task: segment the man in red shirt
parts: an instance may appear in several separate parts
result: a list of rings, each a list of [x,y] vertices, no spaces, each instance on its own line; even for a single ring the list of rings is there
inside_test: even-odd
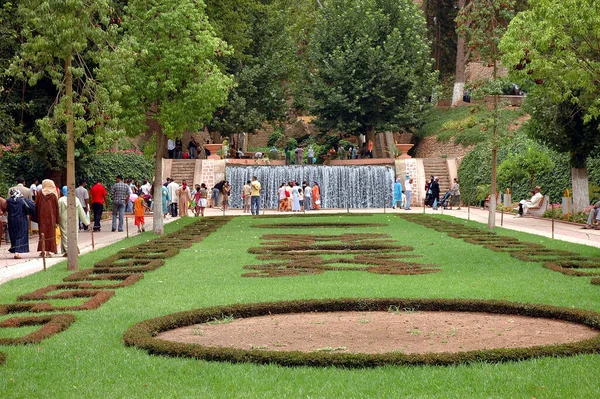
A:
[[[89,193],[91,199],[92,209],[94,216],[94,222],[93,231],[98,233],[101,229],[100,222],[104,207],[106,203],[107,192],[106,188],[102,184],[101,179],[98,179],[95,185],[91,188]]]

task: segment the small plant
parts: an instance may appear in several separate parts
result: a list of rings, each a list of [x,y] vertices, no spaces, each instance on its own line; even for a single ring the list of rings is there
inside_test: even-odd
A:
[[[314,352],[328,352],[343,351],[347,350],[347,347],[322,347],[324,348],[319,348],[314,350]]]
[[[250,348],[253,350],[259,350],[268,349],[268,345],[254,345],[250,344]]]

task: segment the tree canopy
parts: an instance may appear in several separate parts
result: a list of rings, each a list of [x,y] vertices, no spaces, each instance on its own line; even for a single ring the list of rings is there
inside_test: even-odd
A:
[[[318,116],[316,123],[324,129],[356,134],[366,134],[378,130],[399,130],[421,124],[424,109],[427,105],[433,89],[436,75],[433,71],[430,49],[426,39],[426,30],[423,15],[410,0],[329,0],[320,11],[310,43],[310,59],[312,63],[312,89],[315,105],[313,112]]]

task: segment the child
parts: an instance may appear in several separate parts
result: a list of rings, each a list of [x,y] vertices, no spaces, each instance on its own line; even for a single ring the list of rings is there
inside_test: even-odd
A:
[[[145,232],[145,220],[144,215],[146,210],[149,210],[149,207],[146,205],[144,196],[139,195],[134,202],[134,206],[135,224],[138,228],[138,232]]]
[[[205,183],[203,183],[199,186],[196,186],[196,191],[194,196],[196,203],[195,215],[198,216],[199,212],[204,217],[204,210],[207,205],[208,190]]]

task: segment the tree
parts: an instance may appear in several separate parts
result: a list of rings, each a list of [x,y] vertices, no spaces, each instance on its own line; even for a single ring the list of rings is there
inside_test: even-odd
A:
[[[529,187],[532,191],[534,187],[534,180],[536,175],[542,175],[551,171],[554,167],[554,163],[546,153],[538,151],[531,146],[530,146],[525,153],[521,154],[517,159],[517,166],[526,173],[529,178]]]
[[[163,234],[161,183],[162,177],[162,159],[160,149],[165,147],[167,137],[174,138],[180,136],[186,130],[198,131],[210,119],[215,108],[223,104],[233,80],[221,72],[215,61],[218,56],[228,53],[228,47],[222,40],[216,37],[204,11],[203,3],[192,0],[167,0],[157,1],[131,0],[125,8],[122,25],[122,38],[101,66],[101,75],[110,87],[114,99],[118,100],[123,110],[120,116],[121,122],[130,134],[137,135],[147,130],[147,117],[156,120],[159,126],[156,136],[156,164],[154,180],[154,233]]]
[[[431,95],[436,76],[432,69],[429,47],[426,40],[426,29],[422,14],[410,0],[329,0],[320,11],[310,44],[310,55],[313,71],[311,87],[315,103],[313,111],[318,118],[316,122],[324,131],[334,130],[355,135],[364,134],[371,141],[376,130],[401,130],[420,124]]]
[[[514,15],[515,7],[515,0],[472,0],[461,9],[457,18],[457,29],[460,36],[464,36],[471,56],[494,68],[491,83],[487,94],[493,94],[493,103],[491,123],[492,133],[492,169],[490,189],[490,201],[488,221],[488,228],[495,228],[496,201],[497,153],[500,138],[498,130],[499,110],[498,94],[501,94],[497,80],[499,63],[501,55],[498,45],[510,21]]]
[[[509,183],[510,187],[510,191],[512,194],[514,183],[515,183],[524,179],[527,178],[527,174],[519,164],[519,159],[516,157],[511,155],[498,166],[497,175],[498,181],[503,182]]]
[[[97,45],[106,41],[111,9],[107,0],[100,0],[92,2],[81,0],[72,0],[68,2],[53,0],[25,0],[20,2],[18,10],[23,23],[22,34],[23,42],[8,71],[13,76],[27,81],[32,86],[45,77],[50,79],[59,92],[46,117],[37,121],[42,133],[48,140],[66,142],[68,202],[67,213],[68,225],[67,234],[70,245],[68,247],[68,270],[78,269],[77,230],[75,200],[75,141],[91,141],[90,129],[94,127],[95,139],[99,141],[113,138],[110,127],[106,129],[106,118],[113,109],[104,89],[94,78],[88,65],[93,59],[98,50]]]
[[[520,13],[512,22],[500,46],[505,53],[503,62],[511,67],[510,74],[514,79],[529,80],[536,83],[529,92],[526,104],[532,115],[529,131],[531,136],[560,152],[570,153],[574,204],[574,211],[581,211],[589,207],[588,174],[585,164],[588,157],[597,152],[597,138],[600,114],[600,33],[600,15],[597,2],[593,0],[565,0],[558,2],[547,0],[531,0],[527,11]]]

